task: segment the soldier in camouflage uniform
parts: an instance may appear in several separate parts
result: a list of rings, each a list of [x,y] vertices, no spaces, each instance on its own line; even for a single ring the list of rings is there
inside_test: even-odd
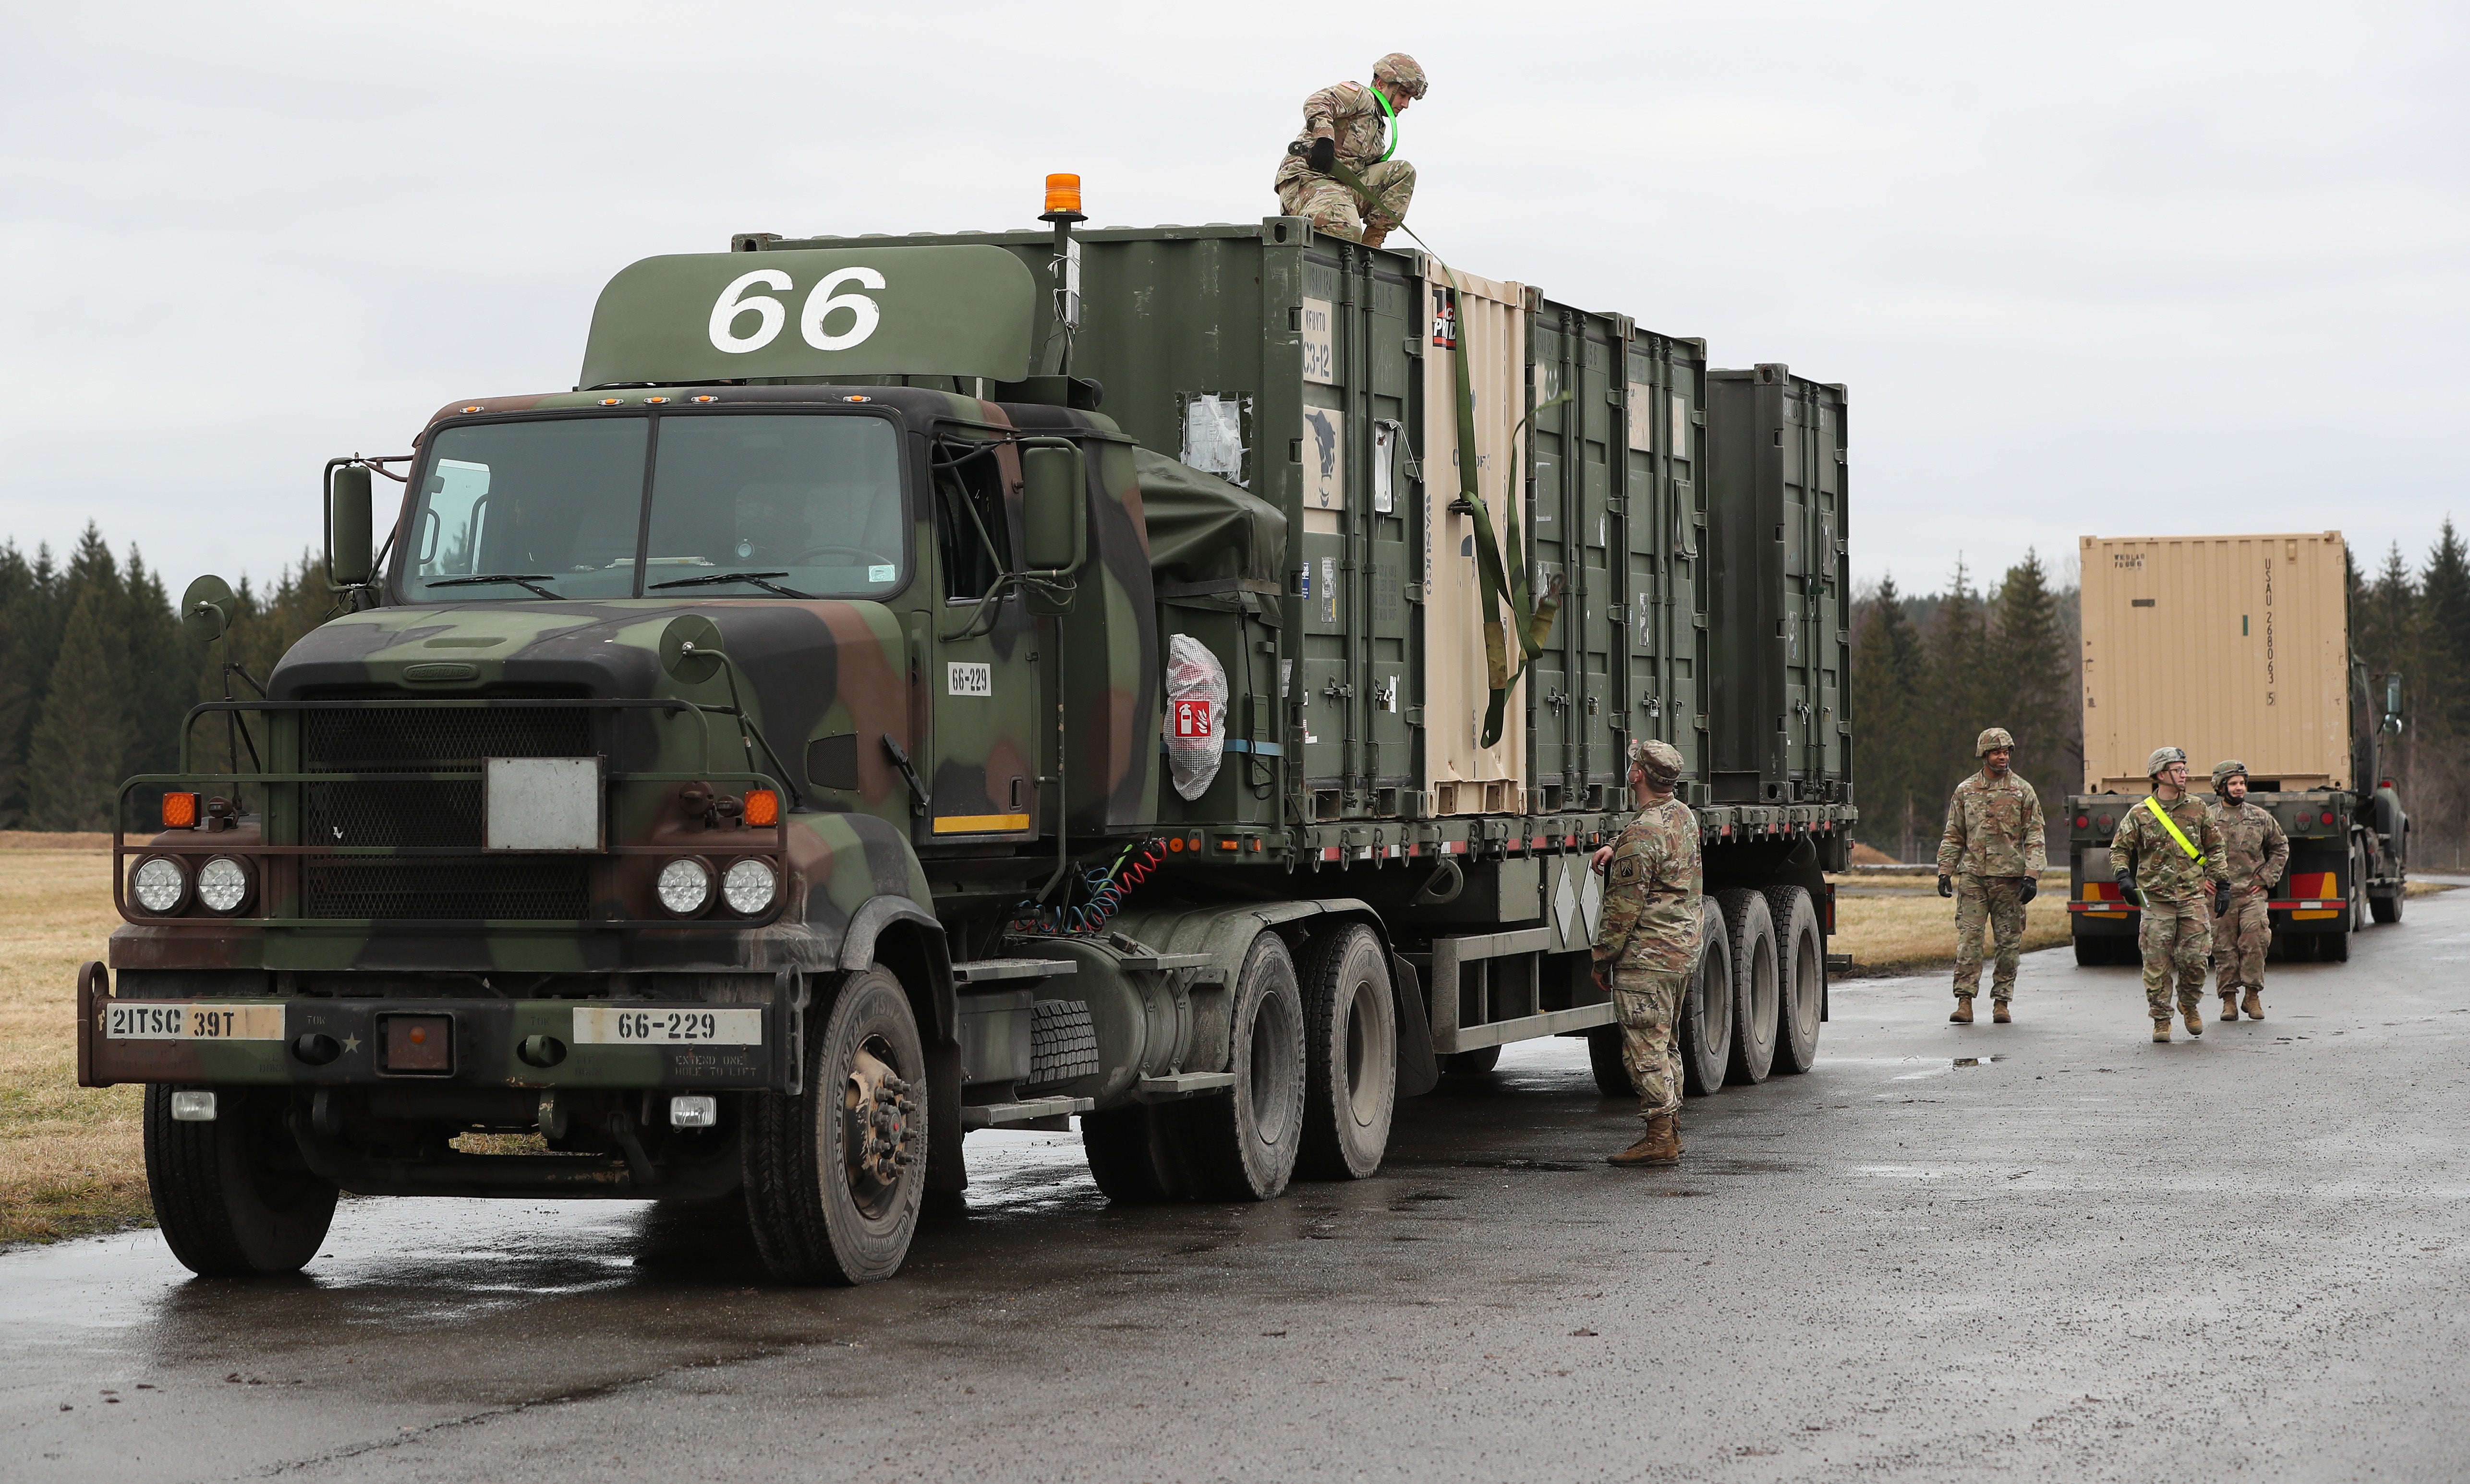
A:
[[[2010,771],[2015,741],[2005,730],[1992,727],[1980,733],[1975,745],[1982,769],[1956,787],[1950,800],[1937,863],[1939,894],[1956,896],[1958,941],[1953,989],[1957,1001],[1950,1022],[1970,1024],[1981,973],[1985,926],[1994,939],[1993,1020],[2008,1024],[2025,922],[2025,908],[2038,893],[2038,876],[2046,865],[2044,817],[2034,788]]]
[[[1377,247],[1403,221],[1415,185],[1415,172],[1409,162],[1388,159],[1388,114],[1403,114],[1413,101],[1424,97],[1428,86],[1422,68],[1407,54],[1392,52],[1376,62],[1370,89],[1350,81],[1316,92],[1304,102],[1304,129],[1289,147],[1273,182],[1284,214],[1308,218],[1317,230]],[[1350,168],[1372,195],[1362,196],[1333,173],[1339,163]]]
[[[2140,940],[2144,984],[2156,1043],[2171,1040],[2171,988],[2175,976],[2178,1005],[2191,1036],[2203,1034],[2200,1009],[2211,943],[2211,897],[2227,887],[2222,832],[2207,809],[2186,792],[2187,765],[2182,750],[2164,746],[2147,760],[2155,791],[2129,810],[2118,826],[2111,845],[2113,870],[2124,900],[2141,910]]]
[[[2246,800],[2249,780],[2244,763],[2234,759],[2218,762],[2211,775],[2217,800],[2208,810],[2221,832],[2229,884],[2225,901],[2214,918],[2212,959],[2223,1021],[2236,1021],[2240,1010],[2239,990],[2244,989],[2244,1010],[2251,1020],[2265,1018],[2260,997],[2262,968],[2271,932],[2267,900],[2282,877],[2290,853],[2286,832],[2270,812]]]
[[[1622,1032],[1624,1060],[1640,1095],[1647,1132],[1631,1147],[1608,1158],[1617,1166],[1671,1166],[1681,1158],[1676,1121],[1683,1092],[1676,1026],[1683,989],[1697,962],[1703,880],[1698,825],[1694,813],[1673,796],[1684,759],[1669,744],[1647,738],[1631,743],[1629,784],[1642,809],[1612,845],[1596,850],[1593,864],[1606,874],[1602,913],[1594,957],[1596,983],[1612,991]]]

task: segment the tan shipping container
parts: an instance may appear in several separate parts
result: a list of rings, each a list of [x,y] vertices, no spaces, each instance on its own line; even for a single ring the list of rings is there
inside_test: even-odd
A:
[[[2276,780],[2287,790],[2351,787],[2345,545],[2338,530],[2298,534],[2080,539],[2086,791],[2147,793],[2146,760],[2161,745],[2183,748],[2199,788],[2216,761],[2237,757],[2258,780]]]
[[[1506,551],[1512,480],[1512,435],[1525,407],[1524,287],[1457,273],[1459,315],[1456,351],[1432,346],[1421,359],[1425,381],[1426,529],[1434,534],[1427,548],[1425,621],[1426,694],[1425,790],[1433,812],[1439,815],[1517,812],[1526,809],[1525,677],[1511,687],[1501,739],[1490,749],[1478,745],[1490,692],[1472,517],[1448,510],[1459,489],[1455,356],[1467,355],[1473,401],[1479,486]],[[1426,302],[1450,281],[1436,264],[1427,268]]]

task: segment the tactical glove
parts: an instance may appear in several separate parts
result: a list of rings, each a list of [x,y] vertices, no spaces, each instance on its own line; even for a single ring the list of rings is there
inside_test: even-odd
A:
[[[2034,899],[2038,893],[2038,883],[2036,879],[2028,876],[2022,880],[2019,891],[2019,903],[2028,904]]]
[[[1951,878],[1944,873],[1937,877],[1937,893],[1943,897],[1952,897],[1954,893]]]
[[[2217,916],[2229,916],[2234,900],[2234,893],[2230,885],[2225,883],[2216,888],[2214,895],[2214,911]]]
[[[2119,888],[2122,900],[2131,907],[2141,908],[2144,904],[2142,893],[2132,882],[2120,882]]]
[[[1313,139],[1306,155],[1308,165],[1316,173],[1326,174],[1331,174],[1336,162],[1335,139],[1324,137]]]

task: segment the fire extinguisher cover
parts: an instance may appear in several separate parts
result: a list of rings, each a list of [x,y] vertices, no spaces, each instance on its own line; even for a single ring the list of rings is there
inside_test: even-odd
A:
[[[1227,712],[1228,685],[1223,665],[1207,646],[1184,634],[1170,635],[1166,685],[1167,703],[1163,726],[1173,783],[1178,795],[1187,801],[1198,799],[1213,782],[1223,760],[1224,724]]]

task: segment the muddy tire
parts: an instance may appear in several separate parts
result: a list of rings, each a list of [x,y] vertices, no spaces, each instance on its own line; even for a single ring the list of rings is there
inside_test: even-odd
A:
[[[888,1279],[900,1267],[914,1233],[925,1188],[929,1093],[921,1037],[902,985],[892,973],[878,966],[844,977],[811,1005],[804,1020],[803,1094],[750,1096],[744,1144],[746,1203],[757,1245],[774,1277],[788,1283],[853,1285]],[[889,1078],[872,1081],[874,1063],[889,1069]]]
[[[1490,1074],[1498,1065],[1502,1053],[1502,1045],[1496,1044],[1468,1051],[1444,1055],[1440,1059],[1442,1072],[1446,1075],[1464,1076],[1480,1076]]]
[[[1174,1199],[1186,1193],[1188,1182],[1182,1175],[1177,1153],[1169,1133],[1157,1114],[1162,1110],[1140,1104],[1131,1104],[1104,1112],[1084,1114],[1079,1118],[1085,1157],[1094,1184],[1112,1203],[1131,1205],[1153,1204]]]
[[[150,1083],[144,1102],[144,1146],[150,1192],[159,1228],[175,1259],[201,1277],[237,1277],[294,1273],[315,1256],[330,1228],[338,1194],[337,1186],[310,1172],[285,1122],[287,1088],[217,1088],[218,1117],[209,1123],[178,1122],[171,1117],[172,1094],[189,1089]]]
[[[1733,991],[1733,1043],[1726,1079],[1735,1085],[1754,1085],[1766,1079],[1773,1066],[1781,1014],[1781,999],[1775,928],[1767,900],[1759,891],[1735,888],[1716,896],[1727,927],[1724,946],[1729,953]]]
[[[1729,1066],[1733,1040],[1733,984],[1724,914],[1713,897],[1705,897],[1701,909],[1701,950],[1696,969],[1685,985],[1680,1012],[1680,1044],[1686,1092],[1692,1096],[1707,1096],[1722,1088]]]
[[[1639,1096],[1625,1060],[1621,1028],[1615,1024],[1591,1028],[1585,1032],[1591,1071],[1599,1093],[1607,1099],[1629,1100]]]
[[[1238,978],[1230,1020],[1230,1067],[1237,1078],[1229,1092],[1161,1106],[1182,1163],[1200,1198],[1237,1201],[1266,1200],[1282,1194],[1293,1176],[1303,1141],[1306,1086],[1304,1011],[1293,962],[1283,940],[1266,930],[1255,939]]]
[[[1371,928],[1356,923],[1320,936],[1308,951],[1300,974],[1307,1069],[1303,1139],[1295,1173],[1307,1179],[1363,1179],[1377,1171],[1385,1154],[1395,1104],[1398,1032],[1395,1003],[1386,953]]]
[[[1777,941],[1780,1014],[1773,1070],[1780,1074],[1806,1073],[1816,1062],[1826,985],[1824,952],[1816,910],[1807,892],[1800,886],[1775,886],[1765,892]]]

